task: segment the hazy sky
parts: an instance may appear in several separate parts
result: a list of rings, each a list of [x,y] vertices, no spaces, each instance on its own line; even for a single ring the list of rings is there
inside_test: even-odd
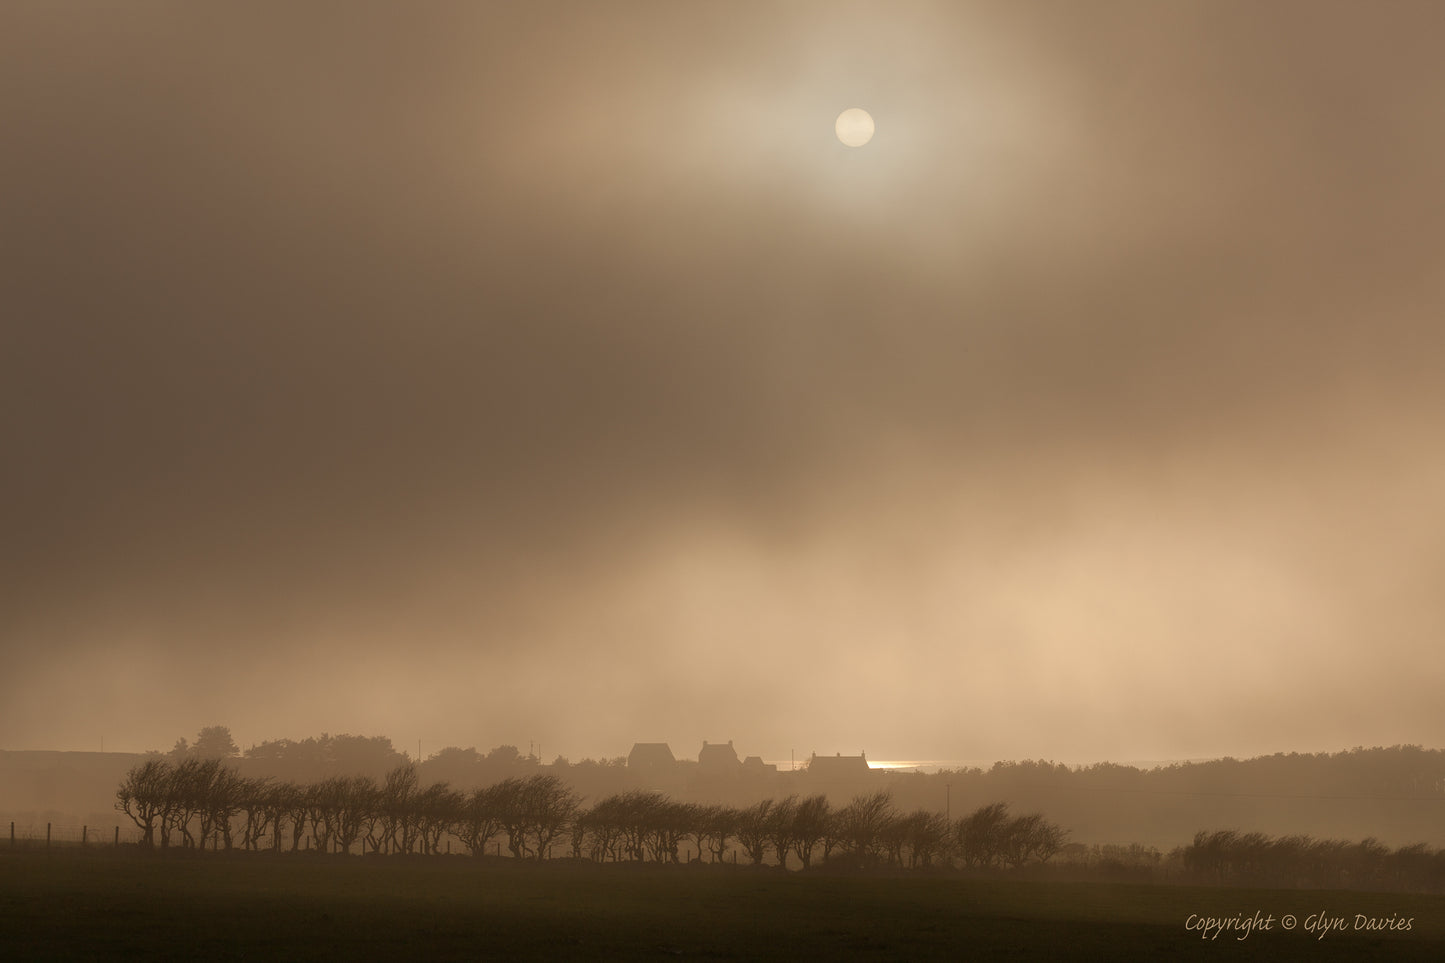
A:
[[[545,757],[624,754],[634,741],[668,741],[681,757],[714,739],[769,758],[865,750],[873,758],[1155,759],[1445,741],[1445,67],[1445,6],[1434,2],[746,3],[5,2],[0,5],[0,655],[0,748],[141,749],[226,723],[240,744],[327,732],[390,735],[401,748],[541,743]],[[852,105],[872,112],[878,133],[861,149],[838,143],[833,118]]]

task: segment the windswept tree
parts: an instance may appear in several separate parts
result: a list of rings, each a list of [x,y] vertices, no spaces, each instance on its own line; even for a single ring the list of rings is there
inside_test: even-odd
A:
[[[793,850],[805,870],[809,868],[814,850],[827,834],[832,817],[831,809],[826,796],[819,794],[804,799],[798,803],[794,814],[792,841]]]
[[[1047,821],[1041,814],[1034,813],[1016,817],[1008,826],[1004,847],[1005,859],[1009,866],[1015,868],[1034,861],[1045,862],[1063,846],[1064,833],[1060,828]]]
[[[245,817],[242,833],[242,849],[249,851],[260,849],[260,840],[267,836],[268,827],[274,836],[278,828],[273,823],[274,810],[270,804],[272,784],[269,777],[262,778],[253,777],[242,779],[237,789],[239,805]]]
[[[662,793],[640,790],[634,790],[611,798],[612,804],[612,816],[616,821],[622,850],[631,861],[644,861],[648,855],[650,838],[668,799]]]
[[[1347,850],[1345,869],[1346,878],[1351,888],[1376,888],[1383,883],[1387,875],[1387,861],[1391,850],[1374,837],[1367,837]]]
[[[903,834],[909,853],[909,868],[930,867],[937,858],[944,856],[947,850],[950,827],[944,815],[935,811],[918,810],[901,820]]]
[[[662,798],[650,809],[646,836],[648,849],[655,861],[674,863],[680,862],[679,848],[682,840],[693,834],[695,822],[694,805]]]
[[[417,787],[417,774],[415,764],[405,763],[394,768],[386,776],[377,801],[379,838],[373,844],[378,851],[394,851],[399,848],[410,853],[413,840],[412,818]]]
[[[772,847],[780,867],[787,869],[788,855],[793,845],[796,833],[795,823],[798,805],[796,796],[790,795],[775,804],[768,816],[766,824],[766,835],[769,843]]]
[[[842,837],[850,853],[865,859],[877,859],[883,852],[885,831],[897,814],[892,804],[891,794],[884,789],[873,793],[856,795],[838,814]]]
[[[335,820],[335,808],[339,803],[332,779],[326,779],[306,786],[302,790],[306,805],[306,816],[309,822],[311,847],[317,852],[326,853],[331,851]]]
[[[772,799],[764,799],[742,810],[739,814],[736,836],[746,855],[753,865],[761,865],[764,860],[769,839],[770,823],[775,804]]]
[[[631,831],[636,824],[632,814],[636,811],[635,800],[649,794],[637,792],[622,794],[615,794],[598,801],[586,814],[585,822],[589,857],[598,862],[618,862],[625,858],[640,858],[640,854],[635,856],[631,844]],[[641,847],[640,830],[636,844]]]
[[[130,768],[117,790],[115,808],[129,817],[142,832],[141,846],[149,848],[154,846],[156,824],[166,811],[170,782],[171,767],[164,760],[151,759]]]
[[[358,775],[347,777],[333,777],[319,784],[320,808],[326,821],[327,833],[335,850],[341,853],[349,853],[355,842],[360,839],[373,818],[378,807],[380,791],[370,776]]]
[[[1391,888],[1401,891],[1423,891],[1433,888],[1433,869],[1439,861],[1425,843],[1416,843],[1400,847],[1391,855],[1389,863],[1390,876],[1389,883]]]
[[[587,844],[592,834],[592,823],[590,810],[583,808],[580,804],[567,829],[569,856],[574,859],[582,859],[587,849]]]
[[[741,816],[736,808],[724,805],[698,806],[694,813],[696,829],[694,834],[698,842],[700,850],[708,852],[710,860],[714,862],[722,862],[730,840],[734,838],[738,830]]]
[[[498,818],[507,837],[508,848],[514,858],[524,858],[531,854],[527,844],[529,824],[526,799],[526,787],[523,778],[513,777],[494,784]]]
[[[1301,888],[1305,885],[1307,877],[1306,862],[1313,840],[1307,835],[1288,835],[1273,841],[1270,845],[1270,854],[1265,878],[1272,885],[1283,888]]]
[[[1007,804],[995,803],[980,808],[957,821],[954,830],[955,846],[966,867],[985,868],[1001,863],[1004,853],[1004,841],[1008,823]]]
[[[211,785],[221,767],[219,760],[207,760],[191,757],[183,760],[171,769],[162,821],[162,847],[169,846],[172,835],[177,829],[182,837],[182,845],[189,848],[198,845],[191,828],[197,814],[201,816],[202,841],[209,832],[213,819],[210,804]]]
[[[457,810],[452,825],[452,830],[474,856],[481,857],[491,840],[502,832],[503,828],[500,814],[501,804],[496,785],[483,788],[477,788],[467,795]]]
[[[523,800],[527,815],[528,829],[532,837],[536,858],[540,860],[546,858],[555,839],[568,827],[579,810],[579,796],[554,774],[538,774],[529,777],[524,785]]]
[[[878,837],[876,851],[891,865],[900,867],[904,865],[904,851],[910,843],[910,817],[895,812],[882,824]]]
[[[622,831],[620,813],[620,796],[613,795],[597,801],[587,811],[584,818],[586,854],[595,862],[620,861],[622,854]]]
[[[1009,818],[1006,804],[996,803],[981,808],[960,820],[955,827],[955,844],[962,859],[970,867],[1005,866],[1015,868],[1034,861],[1045,862],[1062,848],[1067,833],[1038,813]]]
[[[444,782],[435,782],[416,796],[415,805],[420,846],[423,853],[434,855],[440,853],[441,838],[455,822],[466,798]]]
[[[217,842],[228,851],[233,847],[232,829],[235,818],[242,811],[245,780],[237,771],[224,765],[217,758],[203,763],[206,769],[198,789],[203,794],[202,809],[202,831],[201,842],[203,849],[207,838],[212,839],[212,849],[217,848]]]
[[[291,838],[291,852],[299,851],[305,834],[310,805],[308,788],[293,782],[286,782],[276,787],[276,795],[275,804],[280,807],[282,818],[289,826]],[[282,820],[278,820],[276,825],[280,826]]]
[[[845,829],[841,810],[833,810],[829,814],[824,824],[824,834],[821,842],[823,862],[832,859],[835,851],[843,851],[845,847]]]

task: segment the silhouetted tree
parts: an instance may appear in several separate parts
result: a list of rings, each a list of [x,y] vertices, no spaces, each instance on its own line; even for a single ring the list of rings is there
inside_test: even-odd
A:
[[[496,793],[499,820],[507,837],[508,848],[514,858],[523,859],[530,854],[526,844],[529,822],[525,796],[526,788],[523,780],[517,777],[512,777],[495,784],[492,788]]]
[[[667,802],[667,797],[660,793],[640,790],[634,790],[615,797],[615,816],[618,826],[622,850],[630,860],[639,861],[645,860],[649,850],[649,843]]]
[[[879,857],[885,829],[897,814],[892,804],[891,794],[884,789],[873,793],[856,795],[839,813],[841,835],[850,853],[861,858],[870,859]]]
[[[736,835],[741,819],[739,811],[732,807],[723,805],[699,806],[695,811],[696,824],[697,828],[695,833],[700,849],[708,852],[712,861],[717,862],[722,861],[729,841]]]
[[[788,856],[796,837],[796,827],[795,823],[798,805],[796,796],[790,795],[774,805],[767,818],[765,832],[769,843],[772,847],[780,866],[786,870]]]
[[[980,808],[957,821],[954,830],[955,845],[966,866],[973,867],[989,867],[1000,863],[1004,857],[1005,836],[1008,823],[1007,804],[995,803]]]
[[[325,828],[325,835],[337,852],[349,853],[353,844],[361,838],[380,807],[380,790],[370,777],[362,775],[332,777],[317,784],[311,804],[314,812],[320,812]],[[325,844],[318,840],[318,846],[325,849]]]
[[[765,799],[740,811],[736,836],[745,853],[753,865],[760,865],[765,858],[770,828],[770,819],[774,806],[773,800]]]
[[[625,856],[631,859],[641,859],[641,820],[637,813],[650,794],[635,791],[624,794],[614,794],[599,801],[586,814],[585,822],[591,858],[598,861],[619,861]]]
[[[460,788],[470,789],[484,782],[484,758],[474,747],[465,749],[448,746],[431,756],[418,766],[418,777],[451,784]]]
[[[1390,880],[1391,888],[1400,891],[1425,891],[1435,888],[1432,871],[1436,863],[1434,856],[1424,843],[1417,843],[1398,848],[1389,858]]]
[[[1034,861],[1045,862],[1055,855],[1062,846],[1066,835],[1062,829],[1046,820],[1041,814],[1030,814],[1011,820],[1005,828],[1001,849],[1003,858],[1008,865],[1015,868]]]
[[[317,749],[327,768],[332,773],[346,775],[365,775],[380,781],[387,773],[406,761],[404,755],[396,750],[388,737],[341,734],[333,737],[324,736]]]
[[[812,855],[815,848],[827,834],[831,816],[831,810],[826,796],[819,794],[803,799],[796,807],[793,823],[793,850],[802,864],[803,870],[810,868]]]
[[[273,827],[272,818],[274,811],[269,804],[271,782],[269,778],[244,778],[237,788],[238,800],[241,810],[245,815],[245,822],[242,833],[242,849],[249,851],[259,850],[260,840],[266,836],[268,827]]]
[[[229,727],[217,725],[202,728],[199,732],[196,740],[191,749],[191,754],[199,758],[223,760],[238,756],[240,752],[233,740]]]
[[[567,828],[568,851],[571,858],[576,859],[582,859],[587,850],[587,843],[591,832],[590,811],[579,804],[578,808]]]
[[[453,829],[474,855],[481,856],[489,842],[504,831],[503,812],[510,803],[510,794],[515,791],[515,784],[507,785],[498,784],[487,787],[474,789],[459,809]]]
[[[300,851],[306,827],[310,801],[307,788],[292,782],[288,782],[276,787],[277,798],[276,802],[281,808],[284,820],[289,825],[291,836],[291,852]]]
[[[217,836],[221,845],[228,851],[232,848],[232,822],[241,810],[245,781],[235,770],[223,765],[219,759],[203,759],[204,772],[200,775],[197,789],[202,795],[201,812],[202,820],[201,847],[210,838],[215,849]]]
[[[527,802],[533,809],[531,821],[536,844],[537,859],[543,859],[549,854],[552,842],[569,826],[579,811],[580,797],[557,776],[551,773],[534,775],[528,781]]]
[[[312,849],[320,853],[330,852],[335,818],[333,807],[338,804],[333,791],[332,780],[328,779],[302,787],[302,792],[306,807],[306,814],[310,828],[310,844]]]
[[[211,783],[220,767],[219,760],[202,760],[192,756],[184,759],[171,769],[161,827],[163,848],[169,846],[172,833],[178,830],[182,837],[182,845],[189,848],[196,846],[196,840],[191,831],[191,823],[199,813],[202,818],[202,839],[209,831],[212,817],[209,810]]]
[[[292,783],[270,783],[262,790],[261,799],[266,821],[271,828],[272,849],[277,852],[281,852],[283,840],[283,828],[289,809],[288,802],[294,789]]]
[[[693,834],[697,817],[693,804],[680,803],[660,797],[647,813],[648,827],[646,835],[647,845],[655,862],[680,862],[679,850],[682,840]]]
[[[1380,885],[1386,876],[1385,867],[1390,852],[1388,848],[1373,837],[1368,837],[1346,851],[1345,878],[1348,885],[1354,888],[1374,888]]]
[[[909,868],[920,866],[930,867],[935,859],[945,853],[948,845],[949,825],[943,814],[921,809],[900,820],[902,834],[909,851]]]
[[[157,820],[162,817],[167,808],[171,770],[169,764],[160,759],[151,759],[132,767],[126,774],[116,793],[116,809],[131,818],[142,832],[141,845],[148,848],[153,847]]]
[[[415,805],[417,816],[419,842],[423,853],[435,855],[439,853],[441,836],[456,822],[466,800],[461,793],[451,789],[447,783],[437,782],[421,791],[416,798]]]
[[[881,826],[878,838],[878,849],[889,864],[900,867],[904,865],[903,853],[910,841],[910,832],[911,828],[909,818],[895,811]]]
[[[411,827],[418,779],[415,764],[405,763],[394,768],[386,776],[377,801],[378,823],[380,838],[374,845],[380,851],[394,851],[398,848],[410,853],[412,841]]]

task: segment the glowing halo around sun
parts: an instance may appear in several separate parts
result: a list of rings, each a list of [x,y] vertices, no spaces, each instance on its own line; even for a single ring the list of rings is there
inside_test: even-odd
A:
[[[871,140],[875,131],[875,125],[872,116],[864,109],[855,107],[844,110],[838,117],[835,123],[835,131],[838,138],[843,144],[852,147],[861,147]]]

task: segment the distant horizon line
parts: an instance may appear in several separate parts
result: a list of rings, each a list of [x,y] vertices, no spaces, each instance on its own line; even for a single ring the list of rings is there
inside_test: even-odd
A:
[[[1086,761],[1029,756],[967,759],[927,758],[870,759],[860,752],[870,769],[882,771],[933,773],[944,771],[976,769],[987,770],[1000,763],[1045,763],[1073,768],[1084,768],[1097,765],[1115,765],[1144,770],[1173,765],[1200,764],[1228,759],[1249,760],[1282,754],[1331,755],[1359,750],[1411,747],[1432,751],[1421,743],[1396,743],[1389,745],[1365,746],[1361,744],[1341,749],[1305,750],[1278,750],[1250,755],[1223,754],[1202,756],[1119,760],[1105,758]],[[51,753],[143,756],[152,754],[167,755],[174,750],[62,749],[0,749],[3,753]],[[815,753],[811,751],[806,755],[780,759],[763,759],[765,765],[776,765],[779,771],[802,770]],[[413,763],[423,763],[436,756],[435,752],[428,757],[418,758],[401,746],[393,750]],[[528,753],[517,752],[520,759],[536,758],[538,765],[549,766],[554,763],[537,756],[535,744]],[[559,754],[570,766],[595,757],[585,756],[578,760]],[[626,753],[596,757],[596,761],[626,758]],[[677,762],[697,762],[689,757],[678,757]],[[488,753],[470,747],[483,756]],[[442,749],[463,748],[449,745]]]

